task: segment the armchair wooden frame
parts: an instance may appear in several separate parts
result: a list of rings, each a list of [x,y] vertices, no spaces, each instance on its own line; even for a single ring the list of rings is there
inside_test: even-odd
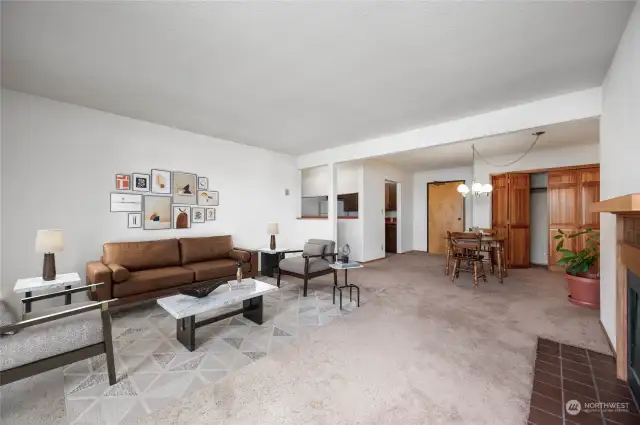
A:
[[[332,257],[334,262],[338,254],[336,253],[326,253],[319,255],[302,255],[305,260],[304,274],[295,273],[278,268],[277,286],[280,287],[281,279],[281,275],[289,275],[304,280],[303,292],[303,296],[307,297],[308,280],[317,277],[328,274],[333,273],[334,277],[334,286],[337,286],[337,270],[330,268],[310,273],[309,272],[309,260],[315,258],[321,258]],[[295,253],[300,253],[304,251],[298,250],[296,251],[288,251],[284,254]]]
[[[0,371],[0,386],[4,385],[54,369],[102,354],[106,354],[107,370],[110,386],[117,382],[116,377],[111,326],[111,318],[108,306],[116,299],[111,299],[46,315],[25,320],[0,327],[0,334],[9,334],[29,327],[51,322],[60,319],[88,312],[94,310],[100,310],[104,340],[98,343],[15,367],[10,369]],[[99,283],[47,294],[30,297],[22,299],[23,304],[29,303],[61,296],[66,296],[77,292],[88,291],[95,292],[97,286],[103,283]],[[10,334],[4,338],[11,338]]]

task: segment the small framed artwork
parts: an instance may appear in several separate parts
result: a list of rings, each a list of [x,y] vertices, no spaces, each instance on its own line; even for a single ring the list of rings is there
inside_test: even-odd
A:
[[[198,177],[198,190],[208,190],[208,178],[206,177]]]
[[[216,209],[214,208],[206,208],[206,220],[209,221],[214,221],[216,218]]]
[[[173,229],[186,229],[190,228],[191,224],[191,207],[187,206],[173,206]]]
[[[181,204],[196,205],[196,197],[197,191],[196,187],[197,181],[197,176],[194,174],[179,172],[173,172],[173,181],[172,185],[173,201],[174,204]]]
[[[198,191],[198,205],[203,206],[219,206],[219,195],[217,191]]]
[[[191,209],[192,213],[192,222],[195,223],[204,223],[205,221],[205,208],[199,207],[194,207]]]
[[[141,228],[142,226],[142,214],[140,213],[129,213],[128,216],[128,228]]]
[[[132,175],[133,187],[134,191],[146,192],[150,192],[150,174],[145,174],[135,173]]]
[[[152,169],[151,172],[151,192],[161,194],[171,194],[171,171]]]
[[[142,201],[143,203],[142,195],[137,194],[110,193],[110,212],[138,212],[142,210]]]
[[[144,201],[144,207],[143,211],[144,215],[144,230],[152,230],[171,229],[171,197],[167,196],[145,196]]]
[[[131,176],[129,175],[120,174],[116,174],[116,190],[131,190]]]

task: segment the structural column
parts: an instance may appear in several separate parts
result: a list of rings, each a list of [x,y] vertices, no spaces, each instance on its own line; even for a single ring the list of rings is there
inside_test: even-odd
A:
[[[329,222],[331,239],[337,243],[338,237],[337,206],[337,182],[336,163],[329,163],[328,166],[329,185],[328,198],[328,220]]]

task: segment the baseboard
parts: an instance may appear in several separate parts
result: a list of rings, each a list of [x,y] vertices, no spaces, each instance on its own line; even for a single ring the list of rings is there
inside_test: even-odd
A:
[[[616,351],[609,337],[603,324],[599,318],[599,321],[598,321],[602,330],[604,334],[610,349],[614,356],[614,360],[616,357]]]
[[[530,267],[533,268],[538,268],[547,270],[548,269],[548,265],[544,264],[540,264],[530,263]]]

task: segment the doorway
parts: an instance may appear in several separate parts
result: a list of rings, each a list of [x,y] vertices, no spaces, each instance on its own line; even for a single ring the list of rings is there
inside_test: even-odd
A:
[[[455,180],[457,181],[437,182],[431,182],[427,184],[427,236],[428,240],[427,248],[429,253],[438,254],[446,254],[446,239],[447,231],[453,231],[460,232],[464,231],[464,198],[458,193],[457,188],[465,180]]]

